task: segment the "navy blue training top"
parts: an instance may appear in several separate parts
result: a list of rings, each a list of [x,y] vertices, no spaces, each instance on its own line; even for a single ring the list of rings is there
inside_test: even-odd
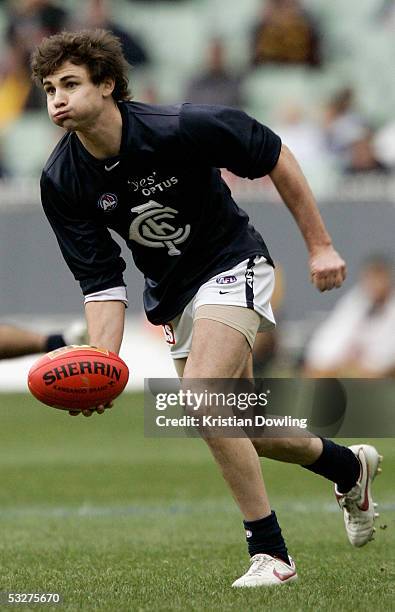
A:
[[[126,265],[120,254],[120,248],[108,230],[113,230],[123,238],[131,251],[136,265],[145,277],[144,306],[148,319],[155,324],[166,323],[179,314],[205,281],[213,276],[252,256],[263,255],[273,264],[263,239],[250,223],[247,214],[237,206],[220,174],[219,168],[225,167],[239,176],[252,179],[269,174],[277,163],[281,148],[280,138],[269,129],[243,112],[226,107],[188,104],[173,106],[155,106],[134,102],[119,102],[122,119],[122,138],[119,156],[99,161],[85,149],[75,133],[66,133],[55,148],[44,168],[41,179],[41,192],[44,211],[55,233],[65,260],[85,295],[125,284],[122,276]]]

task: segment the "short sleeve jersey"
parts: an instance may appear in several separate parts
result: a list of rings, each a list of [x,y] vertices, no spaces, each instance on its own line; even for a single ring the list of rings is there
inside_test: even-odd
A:
[[[246,213],[237,206],[226,183],[222,180],[219,168],[226,168],[239,176],[252,179],[269,174],[276,164],[281,150],[281,140],[272,131],[243,112],[225,107],[187,104],[172,106],[154,106],[133,102],[120,102],[119,107],[122,117],[122,138],[119,156],[99,161],[85,149],[75,133],[66,133],[54,150],[43,171],[41,179],[41,192],[44,211],[55,233],[65,260],[85,295],[123,285],[124,261],[109,229],[122,237],[131,251],[135,264],[145,277],[144,306],[148,319],[155,324],[167,323],[180,313],[202,284],[215,275],[252,256],[263,255],[272,266],[272,261],[262,237],[252,226]]]

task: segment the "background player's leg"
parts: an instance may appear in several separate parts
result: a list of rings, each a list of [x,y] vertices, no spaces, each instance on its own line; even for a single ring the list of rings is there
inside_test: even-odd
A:
[[[28,330],[21,329],[17,327],[6,325],[0,325],[0,359],[5,359],[30,354],[44,352],[46,347],[47,337],[48,336]]]
[[[86,343],[86,326],[77,322],[73,324],[70,328],[62,333],[41,334],[28,329],[24,329],[11,325],[0,324],[0,359],[9,359],[32,354],[49,352],[69,344],[77,344]]]
[[[35,353],[44,353],[47,343],[47,336],[35,332],[10,325],[0,325],[0,359],[10,359],[13,357],[19,357],[23,355],[29,355]]]
[[[184,378],[193,379],[252,377],[252,368],[251,351],[246,339],[242,333],[222,323],[205,319],[200,319],[195,322],[191,350],[184,371]],[[262,476],[260,462],[256,451],[251,441],[247,438],[217,438],[205,438],[207,443],[224,476],[236,500],[245,519],[252,521],[268,516],[271,511]]]

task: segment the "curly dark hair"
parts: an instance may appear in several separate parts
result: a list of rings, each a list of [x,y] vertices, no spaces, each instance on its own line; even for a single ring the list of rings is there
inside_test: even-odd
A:
[[[93,84],[98,85],[108,78],[114,79],[115,85],[112,97],[116,100],[129,100],[131,96],[128,87],[128,74],[130,67],[123,54],[121,43],[118,37],[106,30],[99,29],[95,30],[84,30],[77,32],[62,32],[44,39],[32,54],[31,62],[32,78],[38,85],[42,85],[44,78],[58,70],[64,62],[69,61],[74,64],[86,66]]]

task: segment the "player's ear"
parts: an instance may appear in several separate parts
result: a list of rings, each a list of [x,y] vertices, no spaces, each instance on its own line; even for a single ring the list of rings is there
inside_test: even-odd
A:
[[[110,77],[106,77],[102,83],[102,96],[106,98],[112,95],[113,92],[115,87],[115,81],[114,79]]]

